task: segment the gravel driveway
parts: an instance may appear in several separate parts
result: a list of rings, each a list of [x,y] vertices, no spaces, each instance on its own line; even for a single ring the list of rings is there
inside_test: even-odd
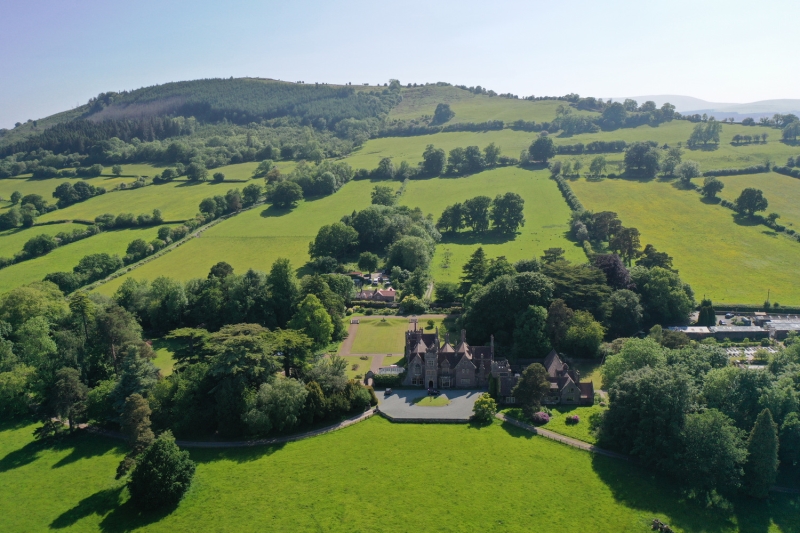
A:
[[[472,414],[474,403],[484,390],[464,390],[450,389],[441,392],[450,400],[449,406],[433,407],[418,406],[413,403],[414,399],[426,396],[428,390],[396,390],[389,396],[385,396],[383,391],[375,391],[381,399],[378,409],[392,418],[397,419],[431,419],[468,421]]]

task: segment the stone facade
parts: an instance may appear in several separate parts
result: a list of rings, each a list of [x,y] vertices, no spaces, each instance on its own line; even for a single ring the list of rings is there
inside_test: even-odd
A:
[[[426,333],[415,326],[415,330],[406,332],[405,354],[407,363],[407,371],[403,380],[404,385],[435,389],[459,388],[466,389],[487,388],[494,357],[493,339],[490,346],[471,346],[466,343],[464,329],[456,348],[451,344],[446,334],[443,343],[437,330],[433,333]]]

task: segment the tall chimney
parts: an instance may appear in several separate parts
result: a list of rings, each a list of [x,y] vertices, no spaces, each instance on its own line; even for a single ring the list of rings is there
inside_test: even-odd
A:
[[[464,329],[462,329],[461,332],[461,342],[464,343],[465,341],[466,330]]]
[[[490,337],[490,351],[491,359],[494,359],[494,338],[493,333]]]

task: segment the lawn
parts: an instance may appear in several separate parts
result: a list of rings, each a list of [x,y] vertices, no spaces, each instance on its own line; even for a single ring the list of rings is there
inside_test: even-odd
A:
[[[726,187],[717,196],[734,202],[744,189],[750,187],[762,190],[769,204],[768,209],[760,214],[765,215],[775,212],[780,215],[779,223],[795,230],[800,230],[800,180],[773,172],[757,174],[719,177]],[[698,185],[702,185],[703,178],[692,180]]]
[[[797,283],[795,272],[800,260],[800,244],[763,226],[739,219],[732,211],[720,206],[703,203],[699,195],[692,191],[681,190],[672,183],[659,181],[644,182],[616,179],[606,179],[596,183],[580,179],[571,182],[571,186],[586,208],[595,212],[606,210],[617,212],[625,226],[638,228],[642,232],[641,245],[652,243],[657,249],[674,257],[674,267],[679,270],[682,279],[691,285],[698,299],[706,297],[717,303],[731,304],[759,304],[765,300],[769,289],[772,300],[787,305],[800,304],[800,287]]]
[[[360,356],[350,356],[344,356],[344,358],[347,362],[346,374],[349,379],[355,379],[357,375],[363,377],[371,367],[373,356],[367,356],[366,360],[361,359]],[[353,369],[353,365],[357,365],[357,368]]]
[[[436,396],[427,396],[416,398],[413,402],[416,406],[425,407],[438,407],[445,406],[450,404],[450,400],[443,394]]]
[[[84,230],[87,226],[80,224],[65,223],[63,224],[57,224],[37,226],[29,228],[18,228],[0,232],[0,257],[11,257],[22,250],[24,244],[33,237],[43,234],[54,236],[61,232],[71,233],[73,230],[78,229]]]
[[[375,185],[368,180],[350,182],[335,194],[322,198],[303,201],[294,210],[279,210],[272,207],[260,206],[224,221],[206,231],[198,238],[133,271],[130,275],[138,279],[151,279],[164,275],[185,281],[192,278],[205,278],[210,268],[219,261],[225,261],[232,265],[238,273],[243,273],[250,268],[267,272],[277,258],[288,258],[296,269],[300,269],[309,259],[308,246],[321,226],[338,221],[343,215],[370,205],[370,192]],[[100,287],[98,292],[111,295],[126,277],[120,277]]]
[[[383,359],[383,366],[399,365],[404,359],[406,357],[401,355],[399,356],[392,356],[386,355]]]
[[[405,333],[409,327],[408,318],[388,318],[384,321],[380,319],[372,320],[361,320],[357,330],[351,353],[360,354],[403,353],[405,344]]]
[[[657,479],[632,464],[579,451],[498,422],[489,426],[393,424],[376,416],[352,427],[311,439],[276,446],[225,450],[194,450],[190,453],[198,465],[192,488],[176,509],[159,513],[138,513],[130,503],[122,483],[114,480],[115,469],[125,452],[116,441],[89,435],[78,436],[54,445],[32,442],[33,425],[0,425],[0,530],[14,532],[60,529],[77,532],[290,531],[431,531],[455,532],[474,531],[644,532],[655,517],[681,532],[796,532],[800,496],[774,495],[766,502],[737,501],[731,510],[708,509],[685,501],[668,483]],[[382,495],[389,487],[401,488],[409,494],[426,494],[411,505],[388,505]],[[412,466],[401,467],[385,458],[406,456],[410,442],[417,451]],[[447,459],[421,450],[491,450],[491,453],[450,453]]]
[[[551,421],[541,427],[548,430],[589,443],[595,444],[597,440],[594,431],[598,426],[601,414],[607,409],[598,405],[591,406],[557,406],[552,408]],[[509,416],[525,422],[529,421],[518,407],[503,411]],[[580,419],[577,424],[567,423],[567,416],[578,415]]]
[[[152,347],[156,355],[155,359],[151,362],[159,369],[162,376],[167,376],[171,374],[175,363],[174,354],[179,345],[179,341],[170,339],[154,339],[152,342]]]
[[[20,285],[42,280],[46,274],[59,271],[71,271],[85,255],[99,253],[117,254],[121,257],[125,255],[128,244],[132,241],[140,238],[149,242],[157,237],[157,228],[147,228],[119,230],[100,233],[91,237],[60,247],[44,256],[10,266],[0,271],[0,294]]]
[[[582,360],[573,360],[570,364],[571,368],[578,370],[580,373],[580,381],[584,382],[592,380],[595,390],[601,389],[602,382],[601,365],[599,361],[587,359]]]
[[[454,235],[444,234],[433,259],[432,270],[435,280],[456,282],[462,274],[462,267],[474,251],[481,245],[490,259],[502,255],[512,262],[525,258],[539,257],[546,248],[559,247],[565,249],[567,258],[576,262],[586,262],[586,257],[581,247],[565,238],[569,228],[570,211],[547,171],[531,171],[513,167],[504,167],[461,178],[439,178],[413,181],[408,184],[400,203],[414,207],[420,207],[425,214],[431,213],[436,221],[446,206],[479,195],[492,197],[509,192],[520,194],[525,201],[525,224],[514,237],[491,232],[481,235],[465,230]]]

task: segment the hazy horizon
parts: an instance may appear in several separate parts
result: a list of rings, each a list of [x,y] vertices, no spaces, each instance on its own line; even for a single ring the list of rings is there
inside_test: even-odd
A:
[[[800,4],[784,1],[756,5],[741,0],[697,2],[682,0],[653,4],[621,0],[600,3],[580,0],[564,5],[535,1],[437,3],[410,1],[399,7],[362,1],[341,2],[336,5],[315,1],[284,3],[229,2],[224,4],[179,1],[168,4],[147,0],[134,4],[110,4],[93,0],[45,1],[4,6],[4,30],[0,35],[0,66],[5,74],[0,85],[0,128],[70,109],[101,92],[126,90],[173,81],[218,77],[264,77],[295,81],[339,83],[382,83],[397,77],[403,84],[445,81],[456,84],[476,85],[520,95],[562,95],[573,91],[585,96],[630,95],[684,95],[710,102],[747,103],[765,100],[800,98],[791,53],[782,31],[759,31],[800,16]]]

